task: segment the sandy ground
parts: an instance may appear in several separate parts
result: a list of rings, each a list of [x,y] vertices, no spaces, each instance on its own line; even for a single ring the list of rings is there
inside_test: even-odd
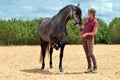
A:
[[[60,73],[58,68],[59,58],[59,51],[54,50],[53,57],[53,64],[54,68],[53,69],[49,69],[49,59],[47,55],[46,58],[46,67],[44,71],[40,71],[41,64],[39,64],[39,57],[40,47],[38,46],[0,46],[0,80],[120,80],[120,45],[95,45],[94,48],[94,52],[97,59],[98,65],[99,73],[95,74],[89,73],[90,74],[85,74],[84,71],[85,71],[87,66],[86,63],[86,58],[83,49],[81,45],[67,45],[65,48],[63,63],[64,72],[62,73]]]

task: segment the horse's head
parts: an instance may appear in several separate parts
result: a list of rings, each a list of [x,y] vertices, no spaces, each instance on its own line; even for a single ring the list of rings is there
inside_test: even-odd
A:
[[[73,22],[75,25],[79,25],[80,29],[82,29],[82,12],[80,8],[79,9],[79,5],[76,6],[72,5],[71,8],[72,9],[71,12],[71,18]]]

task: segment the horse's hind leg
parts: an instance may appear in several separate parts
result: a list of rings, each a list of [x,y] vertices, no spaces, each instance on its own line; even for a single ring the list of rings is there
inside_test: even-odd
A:
[[[63,72],[62,64],[63,54],[65,45],[64,43],[61,47],[60,53],[60,57],[59,68],[60,72]]]
[[[45,55],[45,51],[43,47],[41,48],[42,50],[42,65],[41,70],[43,70],[45,66],[45,61],[44,63]]]
[[[42,56],[42,65],[41,69],[42,71],[45,67],[45,59],[46,49],[48,45],[48,43],[42,40],[41,39],[41,44]]]
[[[50,60],[49,65],[50,63],[50,68],[53,68],[52,61],[52,57],[53,49],[51,44],[50,49]]]

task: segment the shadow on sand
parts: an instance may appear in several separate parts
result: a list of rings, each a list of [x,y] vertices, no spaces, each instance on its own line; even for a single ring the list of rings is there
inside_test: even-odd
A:
[[[48,70],[41,70],[37,68],[35,69],[27,69],[19,70],[26,73],[37,73],[49,75],[56,75],[63,74],[67,75],[78,74],[84,74],[84,72],[59,72],[55,73],[51,72]]]
[[[48,70],[43,70],[43,71],[37,68],[35,69],[28,69],[20,70],[20,71],[28,73],[34,73],[47,74],[53,74]]]

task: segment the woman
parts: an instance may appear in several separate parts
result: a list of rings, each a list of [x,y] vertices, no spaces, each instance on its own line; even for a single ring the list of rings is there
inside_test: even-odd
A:
[[[91,8],[88,10],[88,16],[85,21],[85,25],[81,33],[83,47],[86,54],[87,61],[88,63],[88,68],[86,72],[85,70],[85,73],[94,72],[92,73],[97,73],[97,64],[96,59],[93,53],[94,38],[94,35],[96,35],[98,28],[98,23],[96,18],[95,15],[96,12],[95,9]],[[92,66],[92,62],[93,64],[93,69]]]

